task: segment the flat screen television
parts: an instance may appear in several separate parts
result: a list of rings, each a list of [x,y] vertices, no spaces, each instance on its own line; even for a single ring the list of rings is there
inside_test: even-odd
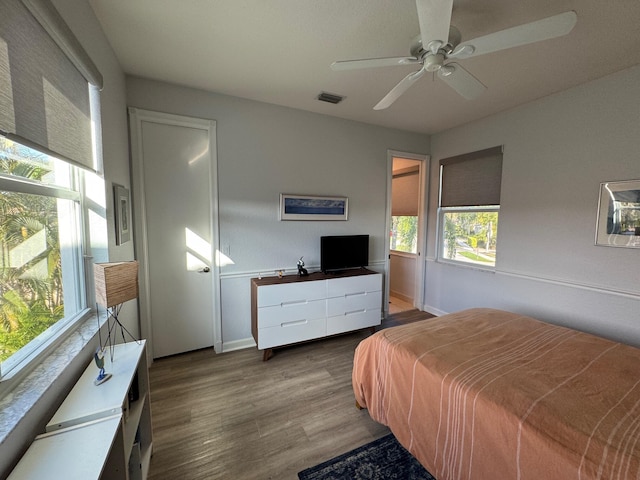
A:
[[[322,272],[327,273],[364,267],[368,266],[369,248],[369,235],[344,235],[340,236],[321,236],[321,268]]]

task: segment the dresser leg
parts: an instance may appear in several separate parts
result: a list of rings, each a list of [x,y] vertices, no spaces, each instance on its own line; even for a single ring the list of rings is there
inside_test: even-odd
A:
[[[265,362],[269,360],[272,356],[273,355],[273,351],[272,348],[268,348],[263,351],[263,361]]]

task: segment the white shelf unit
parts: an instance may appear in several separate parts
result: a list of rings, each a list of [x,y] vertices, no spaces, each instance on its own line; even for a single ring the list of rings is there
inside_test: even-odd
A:
[[[122,467],[125,463],[122,436],[118,434],[122,427],[122,415],[118,414],[44,434],[37,437],[8,478],[10,480],[57,479],[76,480],[124,478],[125,472]]]
[[[380,325],[382,305],[382,274],[364,269],[359,269],[338,275],[312,274],[308,277],[286,276],[282,278],[272,277],[252,280],[252,333],[259,349],[264,351],[264,361],[270,357],[272,348]]]
[[[16,479],[27,478],[73,478],[109,480],[113,479],[142,480],[147,479],[152,451],[152,432],[146,347],[145,341],[120,344],[106,349],[104,371],[113,375],[110,379],[98,386],[93,383],[100,371],[92,360],[89,365],[45,428],[46,434],[37,437],[17,467]],[[65,469],[62,476],[21,476],[19,472],[26,471],[22,463],[30,463],[32,458],[38,458],[38,464],[47,472],[47,464],[56,465],[60,462]],[[103,457],[102,467],[97,476],[84,471],[84,465],[92,460],[98,465]],[[103,429],[92,437],[93,432],[84,441],[80,439],[83,432],[92,432],[99,428]],[[114,421],[116,425],[115,431],[105,430],[105,425],[113,426]],[[32,450],[37,450],[41,458],[33,455]],[[66,461],[57,461],[61,455]]]

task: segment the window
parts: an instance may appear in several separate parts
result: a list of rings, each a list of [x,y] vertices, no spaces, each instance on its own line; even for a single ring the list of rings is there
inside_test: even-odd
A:
[[[392,196],[391,213],[392,213],[390,250],[398,252],[417,254],[418,217],[420,193],[420,161],[402,158],[393,158]]]
[[[80,218],[79,169],[0,135],[0,374],[7,373],[70,321],[86,306],[81,283],[82,274],[82,232]]]
[[[99,90],[102,85],[102,76],[51,2],[47,0],[3,0],[0,20],[0,375],[4,381],[8,372],[26,371],[23,366],[34,365],[43,349],[55,344],[87,309],[83,262],[83,217],[83,200],[81,184],[85,176],[82,170],[95,171],[101,169],[99,107]]]
[[[494,268],[496,264],[498,227],[502,165],[502,147],[490,149],[441,160],[441,180],[439,219],[439,260],[475,265],[482,268]]]
[[[416,214],[415,216],[392,216],[391,240],[390,249],[397,251],[411,253],[417,253],[417,238],[418,218]]]
[[[441,255],[444,259],[469,263],[490,267],[495,267],[497,230],[498,224],[498,208],[481,207],[468,209],[446,208],[441,209],[441,223],[443,227],[442,249]]]

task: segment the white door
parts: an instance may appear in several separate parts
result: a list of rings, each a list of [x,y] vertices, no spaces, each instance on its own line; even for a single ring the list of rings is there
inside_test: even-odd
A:
[[[140,294],[140,310],[143,336],[149,339],[153,358],[166,356],[216,345],[220,342],[219,294],[218,271],[214,261],[217,248],[217,214],[215,166],[215,122],[130,108],[129,112],[132,138],[133,179],[134,183],[133,202],[136,215],[136,252],[141,265]]]

